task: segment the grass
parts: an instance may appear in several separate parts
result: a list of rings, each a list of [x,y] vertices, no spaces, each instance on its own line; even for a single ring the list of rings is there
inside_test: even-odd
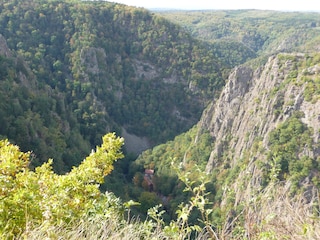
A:
[[[311,187],[305,192],[295,196],[291,196],[290,191],[290,182],[271,184],[266,188],[260,192],[254,191],[250,186],[242,192],[244,198],[238,203],[244,206],[240,214],[234,218],[231,222],[226,221],[223,225],[221,230],[214,234],[216,240],[235,239],[307,239],[320,239],[319,198],[319,190]],[[161,239],[211,239],[209,234],[205,229],[196,236],[188,233],[169,236],[164,227],[149,219],[143,221],[133,218],[129,220],[125,220],[119,217],[109,218],[103,216],[85,217],[81,222],[65,223],[55,226],[49,226],[44,223],[40,226],[26,230],[18,239],[47,240],[65,239],[72,240],[96,240],[105,239],[112,240]]]

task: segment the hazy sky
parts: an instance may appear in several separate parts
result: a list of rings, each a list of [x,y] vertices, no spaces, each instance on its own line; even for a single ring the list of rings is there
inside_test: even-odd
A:
[[[128,5],[149,8],[163,8],[186,9],[192,9],[196,10],[201,9],[255,9],[274,10],[297,11],[320,11],[320,0],[109,0],[109,1],[121,3]]]

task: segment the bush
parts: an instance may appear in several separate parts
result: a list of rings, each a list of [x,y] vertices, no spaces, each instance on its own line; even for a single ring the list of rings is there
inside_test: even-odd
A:
[[[100,192],[99,186],[103,181],[104,177],[111,172],[113,168],[112,163],[123,156],[120,150],[124,140],[115,136],[116,135],[111,133],[104,136],[102,145],[97,147],[81,164],[79,167],[74,167],[68,174],[62,175],[58,175],[53,172],[52,167],[53,160],[50,160],[46,163],[32,171],[27,168],[30,162],[30,153],[22,153],[17,146],[11,144],[6,140],[0,140],[0,183],[1,187],[0,198],[0,236],[7,238],[19,235],[27,229],[29,225],[36,226],[45,223],[54,225],[77,220],[88,214],[105,214],[105,211],[111,209],[106,207],[109,203],[109,198]]]

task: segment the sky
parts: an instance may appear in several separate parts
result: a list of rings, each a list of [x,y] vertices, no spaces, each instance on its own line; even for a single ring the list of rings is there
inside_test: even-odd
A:
[[[218,9],[255,9],[268,10],[291,11],[315,11],[320,12],[320,0],[110,0],[108,1],[122,3],[127,5],[148,8],[168,8],[188,10]]]

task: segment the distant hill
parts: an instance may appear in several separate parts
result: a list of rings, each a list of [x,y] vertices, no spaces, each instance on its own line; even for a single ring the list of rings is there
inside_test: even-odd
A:
[[[295,12],[285,12],[254,10],[204,10],[200,11],[170,11],[158,13],[163,17],[182,26],[196,38],[216,44],[220,47],[227,46],[226,43],[234,42],[242,44],[252,50],[258,55],[262,55],[280,52],[308,52],[319,51],[320,47],[320,41],[319,37],[320,29],[319,13]]]

